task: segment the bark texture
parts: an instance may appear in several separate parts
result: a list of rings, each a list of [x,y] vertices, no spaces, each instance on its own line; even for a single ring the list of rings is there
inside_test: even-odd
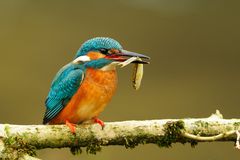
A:
[[[223,119],[221,114],[217,111],[208,118],[198,118],[176,119],[153,120],[137,121],[109,122],[105,123],[105,127],[103,130],[98,124],[90,125],[78,125],[76,131],[76,135],[72,134],[67,126],[63,125],[20,125],[0,124],[0,159],[13,159],[21,157],[23,160],[28,159],[38,159],[34,158],[36,150],[46,148],[58,148],[69,147],[74,154],[82,151],[81,148],[86,147],[86,152],[95,154],[96,152],[101,150],[101,146],[118,145],[122,145],[128,148],[133,148],[140,144],[146,144],[150,143],[155,144],[161,147],[169,147],[174,143],[180,142],[181,143],[190,143],[191,145],[195,145],[199,142],[222,141],[236,141],[239,129],[240,131],[240,119]]]

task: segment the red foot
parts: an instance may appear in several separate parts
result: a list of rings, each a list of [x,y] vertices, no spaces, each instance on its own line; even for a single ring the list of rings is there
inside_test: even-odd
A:
[[[99,124],[102,128],[103,129],[105,125],[103,121],[97,118],[94,118],[94,122]]]
[[[70,123],[67,119],[65,123],[67,126],[68,126],[72,134],[76,134],[76,124]]]

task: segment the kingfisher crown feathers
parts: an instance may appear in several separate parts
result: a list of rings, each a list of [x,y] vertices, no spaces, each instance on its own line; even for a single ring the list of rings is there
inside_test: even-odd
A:
[[[93,51],[97,51],[101,49],[116,49],[121,50],[122,48],[121,44],[115,40],[111,38],[107,37],[98,37],[90,39],[83,43],[79,50],[77,52],[76,57],[82,56],[87,54],[88,52]]]

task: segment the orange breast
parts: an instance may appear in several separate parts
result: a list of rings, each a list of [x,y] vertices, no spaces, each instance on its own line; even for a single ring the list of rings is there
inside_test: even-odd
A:
[[[87,69],[84,80],[76,93],[72,98],[65,108],[52,120],[51,119],[50,124],[56,124],[63,123],[67,120],[72,123],[79,123],[84,121],[89,120],[99,115],[104,109],[106,105],[111,99],[116,89],[117,85],[117,77],[116,70],[104,71],[91,69]]]

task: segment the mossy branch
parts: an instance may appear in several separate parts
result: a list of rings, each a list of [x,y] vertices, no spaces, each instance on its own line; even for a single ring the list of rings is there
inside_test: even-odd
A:
[[[181,143],[190,143],[191,145],[195,145],[199,142],[222,141],[236,141],[240,136],[238,130],[240,130],[240,119],[223,119],[221,114],[218,111],[208,118],[182,119],[171,119],[157,120],[135,121],[113,122],[105,123],[105,127],[103,130],[98,124],[90,125],[78,125],[76,131],[76,135],[72,134],[67,126],[63,125],[18,125],[0,124],[0,159],[9,156],[22,157],[26,157],[29,159],[34,158],[30,156],[35,156],[35,150],[46,148],[58,148],[69,147],[74,154],[82,151],[81,148],[86,147],[86,152],[95,154],[96,152],[101,150],[101,146],[118,145],[122,145],[128,148],[133,148],[140,144],[147,144],[149,143],[156,144],[161,147],[169,147],[174,143],[180,142]],[[240,143],[236,143],[238,148]]]

